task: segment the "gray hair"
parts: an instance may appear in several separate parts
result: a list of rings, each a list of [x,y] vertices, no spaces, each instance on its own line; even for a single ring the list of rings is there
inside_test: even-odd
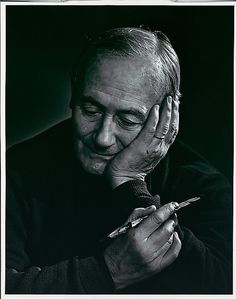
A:
[[[83,80],[83,76],[89,63],[100,54],[103,53],[110,54],[115,56],[130,57],[144,57],[150,59],[154,67],[155,71],[152,70],[154,79],[161,79],[163,83],[163,96],[170,95],[177,100],[179,99],[181,95],[179,90],[180,86],[180,66],[178,57],[167,36],[160,31],[152,31],[141,28],[135,28],[125,27],[123,28],[118,28],[109,30],[102,33],[94,39],[88,40],[88,44],[85,48],[76,65],[72,77],[72,103],[76,95],[79,83]]]

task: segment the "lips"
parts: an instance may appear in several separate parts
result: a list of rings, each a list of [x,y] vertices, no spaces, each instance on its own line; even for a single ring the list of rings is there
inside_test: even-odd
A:
[[[107,157],[113,157],[114,155],[115,154],[111,154],[101,153],[97,152],[91,149],[89,150],[97,155]]]
[[[101,158],[105,160],[108,160],[112,158],[114,156],[101,154],[95,152],[91,150],[90,151],[90,156],[94,158]]]
[[[96,155],[97,156],[107,158],[105,159],[111,158],[117,153],[112,154],[105,152],[100,152],[95,150],[88,145],[89,144],[84,143],[85,147],[88,148],[88,149],[92,155]]]

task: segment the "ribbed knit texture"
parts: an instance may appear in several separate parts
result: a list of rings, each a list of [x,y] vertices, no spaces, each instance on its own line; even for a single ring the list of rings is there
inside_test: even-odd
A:
[[[31,140],[12,148],[7,154],[7,203],[6,265],[9,268],[6,281],[7,293],[38,294],[116,294],[109,271],[103,259],[103,249],[109,244],[101,244],[101,240],[125,221],[134,208],[154,204],[158,207],[171,201],[182,201],[193,196],[204,194],[201,200],[177,212],[179,224],[177,230],[182,242],[182,246],[179,256],[172,265],[149,279],[118,292],[128,294],[230,294],[232,290],[232,202],[231,189],[225,178],[198,155],[176,141],[167,156],[147,178],[147,183],[140,181],[130,181],[117,187],[112,192],[104,178],[90,175],[85,173],[74,157],[70,121],[65,121]]]

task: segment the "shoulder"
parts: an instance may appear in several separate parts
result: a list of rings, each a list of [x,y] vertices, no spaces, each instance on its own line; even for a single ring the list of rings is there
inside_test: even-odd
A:
[[[171,170],[178,171],[186,171],[200,174],[204,175],[208,175],[219,174],[220,172],[212,165],[201,155],[196,151],[189,146],[184,143],[180,140],[177,140],[173,147],[170,149],[169,153],[169,157]]]
[[[177,140],[169,152],[166,161],[168,165],[166,168],[168,172],[166,182],[166,195],[174,194],[177,199],[182,201],[187,198],[204,194],[210,194],[212,195],[217,193],[222,192],[229,194],[231,193],[231,187],[228,181],[222,173],[213,166],[202,156],[194,150],[179,140]]]
[[[72,140],[72,134],[71,123],[70,119],[68,119],[55,125],[35,136],[8,149],[6,156],[6,162],[7,168],[22,169],[26,170],[27,169],[35,167],[41,167],[47,165],[47,163],[56,163],[58,159],[60,160],[71,150],[73,141]]]
[[[53,200],[55,198],[55,192],[61,188],[66,188],[70,185],[70,180],[73,175],[74,156],[73,147],[73,140],[72,135],[71,124],[70,119],[58,124],[30,139],[16,145],[9,149],[6,154],[7,186],[8,202],[14,200],[29,200],[36,198],[39,200],[47,201],[48,199]]]

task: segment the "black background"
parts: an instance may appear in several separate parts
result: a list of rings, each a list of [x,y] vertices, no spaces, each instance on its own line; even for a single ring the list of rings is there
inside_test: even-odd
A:
[[[209,161],[219,169],[232,181],[233,135],[233,12],[233,6],[113,6],[8,6],[6,15],[7,29],[7,73],[6,122],[7,144],[10,146],[40,131],[69,116],[70,87],[69,74],[82,46],[81,35],[86,34],[91,34],[115,27],[144,25],[152,29],[163,31],[170,39],[179,57],[182,71],[181,90],[183,97],[181,101],[181,113],[180,136],[184,141],[204,155]]]

